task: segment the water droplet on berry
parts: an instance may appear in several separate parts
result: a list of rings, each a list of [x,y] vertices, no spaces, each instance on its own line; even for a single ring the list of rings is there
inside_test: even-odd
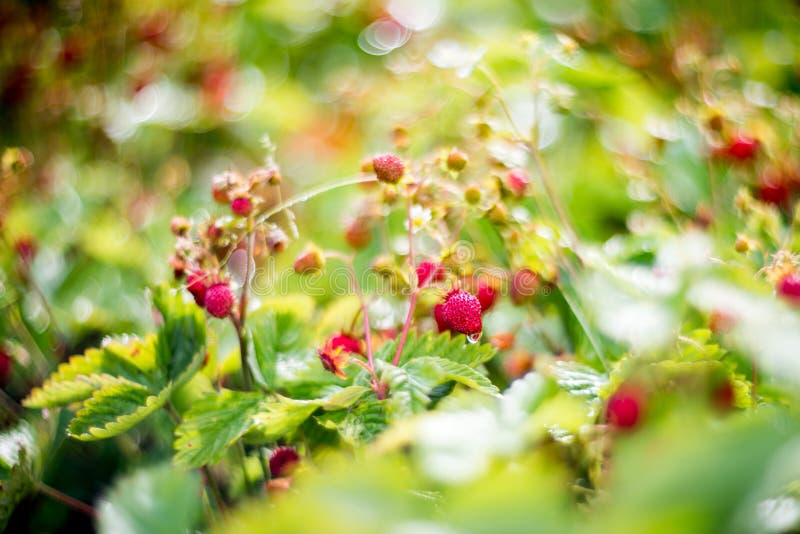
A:
[[[478,332],[473,334],[467,335],[466,339],[470,344],[474,344],[478,342],[481,338],[482,334],[482,332]]]

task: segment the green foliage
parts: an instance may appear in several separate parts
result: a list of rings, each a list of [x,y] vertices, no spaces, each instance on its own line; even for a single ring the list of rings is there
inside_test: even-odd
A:
[[[199,495],[201,491],[200,476],[194,472],[188,472],[166,465],[160,465],[137,470],[131,474],[117,480],[113,488],[108,492],[98,508],[98,532],[106,534],[164,534],[192,531],[198,523],[201,507]]]
[[[204,358],[206,333],[204,316],[202,310],[192,303],[182,298],[182,295],[168,289],[163,285],[154,290],[153,302],[163,319],[163,324],[159,330],[156,346],[156,357],[157,369],[164,375],[165,381],[174,387],[178,387],[187,381],[199,368]]]
[[[8,520],[18,503],[32,491],[38,478],[41,465],[41,449],[38,436],[38,430],[28,422],[21,419],[18,423],[0,432],[0,530],[5,530]]]
[[[277,310],[267,309],[251,315],[248,321],[248,330],[253,346],[253,356],[249,362],[254,372],[254,376],[259,385],[266,388],[274,388],[276,383],[276,366],[279,360],[290,358],[298,351],[306,348],[308,342],[305,328],[305,324],[297,313],[290,310]]]
[[[449,333],[437,334],[430,332],[419,335],[411,333],[406,341],[399,362],[400,367],[414,358],[425,356],[432,356],[448,360],[468,366],[473,368],[488,361],[494,356],[496,351],[492,345],[479,343],[469,343],[463,334],[453,336]],[[396,340],[384,345],[378,352],[375,357],[380,360],[391,361],[397,349]]]
[[[219,393],[210,394],[195,403],[184,415],[183,421],[175,430],[175,463],[189,467],[197,467],[218,462],[226,450],[230,446],[250,429],[255,423],[254,415],[258,412],[265,399],[261,394],[224,390]]]

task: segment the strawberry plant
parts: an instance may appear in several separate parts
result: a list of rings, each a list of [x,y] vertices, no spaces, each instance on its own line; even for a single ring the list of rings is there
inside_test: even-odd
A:
[[[10,4],[0,9],[6,54],[0,57],[0,112],[7,120],[1,143],[0,255],[0,524],[9,531],[192,532],[794,532],[800,524],[800,472],[796,472],[800,327],[800,183],[797,6],[635,0],[602,6],[589,2],[391,2],[170,3],[162,7]]]

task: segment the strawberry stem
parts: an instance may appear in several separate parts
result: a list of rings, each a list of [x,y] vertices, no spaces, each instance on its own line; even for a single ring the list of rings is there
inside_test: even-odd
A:
[[[408,230],[408,260],[411,277],[412,291],[409,303],[409,309],[405,319],[394,357],[392,363],[397,366],[401,358],[402,353],[413,318],[419,291],[415,262],[413,242],[413,223],[411,213],[412,196],[410,185],[407,189],[406,213]]]

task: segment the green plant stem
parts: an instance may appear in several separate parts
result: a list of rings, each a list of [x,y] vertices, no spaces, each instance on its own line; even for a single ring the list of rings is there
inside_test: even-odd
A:
[[[237,336],[239,344],[242,373],[244,386],[245,390],[249,391],[253,391],[253,379],[251,371],[247,363],[247,342],[242,324],[237,314],[231,314],[230,317],[233,323]]]
[[[254,484],[250,479],[247,472],[246,457],[244,446],[241,440],[237,440],[236,445],[240,461],[244,482],[247,489],[248,494],[253,494]]]
[[[73,509],[81,512],[93,518],[97,516],[96,510],[91,506],[83,502],[65,494],[40,481],[36,483],[36,489],[41,493]]]
[[[211,492],[218,510],[223,516],[226,512],[226,509],[223,497],[219,487],[210,469],[206,464],[200,468],[206,479],[207,485]]]

